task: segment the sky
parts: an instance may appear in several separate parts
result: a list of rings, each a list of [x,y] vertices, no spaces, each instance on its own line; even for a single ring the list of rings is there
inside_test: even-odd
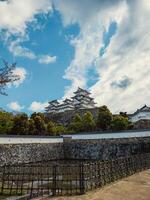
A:
[[[107,105],[113,113],[117,113],[121,111],[133,112],[138,108],[146,104],[150,107],[150,25],[149,21],[150,17],[150,0],[144,0],[75,0],[28,0],[24,1],[16,0],[0,1],[0,66],[3,66],[2,58],[6,60],[10,63],[17,62],[16,68],[13,73],[20,76],[20,80],[8,85],[6,89],[7,96],[0,95],[0,107],[8,111],[24,112],[29,113],[43,111],[48,101],[56,99],[60,100],[72,96],[78,86],[90,91],[95,99],[97,106]]]

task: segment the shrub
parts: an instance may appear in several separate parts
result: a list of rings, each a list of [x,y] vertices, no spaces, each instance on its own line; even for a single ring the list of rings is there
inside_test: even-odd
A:
[[[94,130],[95,124],[92,113],[90,112],[86,112],[83,117],[83,130],[86,131],[90,131]]]
[[[28,133],[28,118],[27,114],[23,113],[24,114],[19,114],[14,117],[13,122],[13,127],[11,131],[12,134],[25,135],[29,134]]]
[[[75,113],[75,115],[72,122],[70,124],[68,128],[70,129],[68,130],[71,130],[73,132],[79,132],[83,131],[83,124],[81,116],[77,113],[76,115]]]
[[[112,118],[112,114],[108,108],[106,107],[108,106],[103,105],[105,106],[101,106],[99,109],[97,121],[97,127],[103,130],[105,130],[109,129],[111,124]]]
[[[126,130],[128,128],[129,124],[128,118],[126,117],[124,117],[120,115],[116,116],[115,116],[112,121],[111,124],[112,131],[113,130],[118,130],[116,131],[122,130]]]

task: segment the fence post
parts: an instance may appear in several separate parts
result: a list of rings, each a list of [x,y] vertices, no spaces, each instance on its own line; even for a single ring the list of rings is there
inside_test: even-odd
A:
[[[5,173],[5,164],[2,168],[2,173],[1,182],[2,182],[1,186],[1,190],[0,194],[3,195],[4,184],[5,180],[4,181]]]
[[[85,189],[84,176],[84,166],[83,162],[81,162],[80,167],[80,184],[79,182],[80,186],[80,194],[84,194],[85,193]]]
[[[52,173],[53,177],[52,188],[52,196],[56,196],[56,187],[57,183],[56,185],[57,171],[57,165],[54,165],[53,168],[53,175]]]

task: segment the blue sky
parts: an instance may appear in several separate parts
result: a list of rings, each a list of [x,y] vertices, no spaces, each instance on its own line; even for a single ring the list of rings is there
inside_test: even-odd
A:
[[[145,83],[143,83],[143,76],[149,72],[150,68],[147,66],[148,56],[149,42],[144,43],[150,39],[140,31],[142,24],[137,25],[138,18],[134,21],[137,12],[146,13],[142,20],[146,23],[142,30],[150,31],[147,19],[149,4],[144,0],[143,4],[138,1],[130,4],[128,0],[121,2],[119,0],[109,1],[111,0],[103,1],[79,1],[65,0],[61,1],[55,0],[40,0],[36,2],[32,0],[27,0],[26,3],[19,3],[19,0],[12,0],[8,2],[0,2],[0,57],[5,59],[10,63],[17,62],[17,69],[14,73],[21,75],[21,81],[5,88],[8,96],[0,96],[0,107],[9,111],[18,111],[30,113],[36,111],[43,111],[48,100],[59,99],[71,96],[74,90],[79,86],[90,90],[98,105],[106,104],[115,112],[119,112],[120,110],[131,111],[137,107],[149,102],[149,94],[142,97],[135,103],[134,96],[139,93],[142,95],[145,89],[149,85],[150,79],[145,75]],[[134,7],[136,12],[130,14],[130,9]],[[142,67],[145,68],[144,72],[140,72]],[[125,100],[130,103],[125,106]],[[132,18],[131,23],[128,17]],[[114,96],[118,98],[114,101]],[[133,98],[133,102],[128,101]],[[143,9],[139,9],[141,5]],[[143,92],[139,89],[139,85]],[[144,39],[141,39],[141,34]],[[12,15],[14,19],[12,22]]]
[[[31,27],[28,33],[30,39],[26,42],[23,42],[22,45],[27,48],[34,52],[35,54],[40,55],[46,54],[47,55],[53,55],[57,57],[56,61],[48,64],[40,63],[36,59],[34,60],[28,58],[17,56],[13,56],[8,50],[6,45],[1,41],[0,45],[1,53],[0,57],[4,58],[10,62],[17,62],[17,67],[21,67],[25,68],[27,72],[27,76],[24,82],[17,87],[13,86],[7,89],[8,96],[1,96],[1,107],[7,110],[11,110],[8,105],[11,101],[12,102],[18,101],[20,105],[24,105],[26,107],[21,111],[29,112],[28,108],[30,104],[34,101],[44,102],[48,100],[55,99],[60,99],[64,94],[64,90],[65,86],[69,85],[70,80],[69,82],[63,78],[64,72],[73,57],[74,51],[73,47],[69,44],[68,37],[74,37],[78,34],[79,30],[78,26],[74,25],[66,28],[63,28],[61,19],[59,13],[56,11],[54,11],[53,15],[48,14],[44,17],[41,15],[37,15],[36,19],[38,24],[42,24],[42,28],[35,30],[34,31]]]

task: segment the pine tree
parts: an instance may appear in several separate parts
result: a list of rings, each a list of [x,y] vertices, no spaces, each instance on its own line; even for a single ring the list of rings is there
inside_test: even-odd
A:
[[[51,120],[49,123],[48,121],[47,128],[47,134],[50,135],[56,135],[55,131],[56,133],[55,129],[55,125]]]
[[[106,107],[108,106],[103,105],[105,106],[101,106],[99,109],[97,121],[97,127],[103,130],[105,130],[109,129],[111,124],[112,118],[112,114],[108,108]]]
[[[76,114],[75,115],[72,122],[71,122],[69,126],[69,130],[73,131],[74,132],[79,132],[83,131],[83,122],[81,117],[78,113]]]
[[[86,112],[83,117],[83,130],[86,131],[90,131],[94,130],[95,124],[92,113],[90,112]]]
[[[33,119],[30,119],[28,125],[28,134],[31,135],[35,135],[37,131],[36,130],[35,124]]]
[[[11,131],[12,134],[25,135],[29,134],[28,133],[28,127],[29,123],[28,122],[28,118],[27,114],[23,113],[24,114],[19,114],[14,117],[13,122],[13,127]]]
[[[36,130],[36,134],[38,135],[42,135],[46,133],[46,126],[44,120],[39,116],[35,116],[34,118],[34,122]]]
[[[120,115],[113,117],[113,119],[111,123],[111,126],[112,130],[117,130],[115,131],[124,130],[128,129],[130,123],[127,117],[124,117]]]

